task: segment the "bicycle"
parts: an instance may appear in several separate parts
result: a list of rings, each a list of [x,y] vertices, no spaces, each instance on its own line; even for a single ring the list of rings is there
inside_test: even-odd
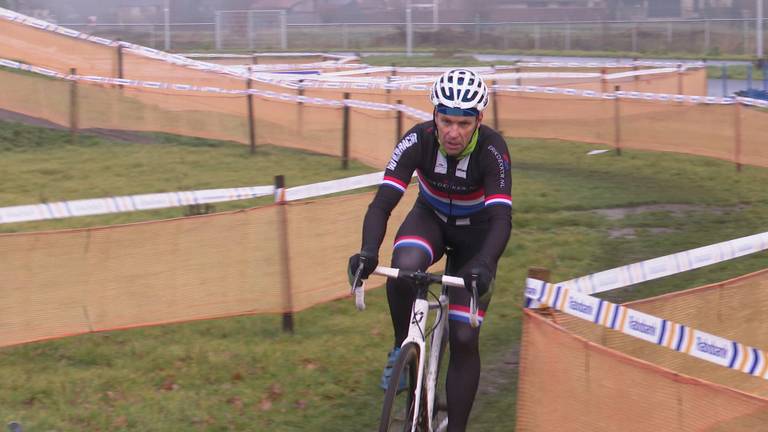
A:
[[[448,339],[448,287],[464,287],[463,278],[418,271],[408,271],[379,266],[372,273],[392,278],[405,279],[416,282],[417,294],[412,310],[408,335],[402,344],[400,352],[395,363],[385,396],[380,422],[379,432],[407,431],[416,432],[441,432],[447,428],[448,420],[447,415],[439,418],[438,413],[447,411],[441,402],[438,387],[438,381],[442,359]],[[352,293],[358,310],[365,310],[364,285],[360,283],[361,264],[356,272],[352,286]],[[478,315],[478,299],[476,283],[473,283],[470,305],[470,326],[475,327],[479,326]],[[430,284],[443,284],[439,298],[428,289]],[[430,310],[436,310],[437,314],[432,323],[430,330],[426,331]],[[406,374],[406,390],[401,392],[398,388],[402,374]],[[430,337],[428,357],[426,357],[427,337]],[[430,294],[436,301],[429,301]]]

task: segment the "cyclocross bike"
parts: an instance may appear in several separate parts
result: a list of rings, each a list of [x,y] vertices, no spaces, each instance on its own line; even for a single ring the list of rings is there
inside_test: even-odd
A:
[[[394,366],[386,392],[380,421],[379,432],[439,432],[446,430],[448,421],[445,408],[444,386],[439,386],[442,357],[448,343],[448,286],[464,288],[464,282],[462,278],[417,271],[408,271],[378,266],[373,273],[391,278],[410,280],[415,283],[417,294],[412,310],[408,335],[402,344],[401,349]],[[361,310],[365,309],[364,296],[364,287],[359,279],[362,268],[361,264],[356,273],[352,286],[352,290],[357,308]],[[470,305],[470,324],[474,327],[479,326],[478,315],[477,286],[473,283]],[[443,284],[439,297],[429,290],[430,284]],[[405,376],[406,385],[405,390],[400,389],[401,376]],[[430,320],[430,313],[436,310],[436,316]],[[427,350],[427,340],[429,340],[429,350]],[[434,300],[430,301],[430,295]]]

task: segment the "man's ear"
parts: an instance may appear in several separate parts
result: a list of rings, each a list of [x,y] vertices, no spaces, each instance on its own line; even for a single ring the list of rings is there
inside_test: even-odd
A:
[[[482,121],[484,112],[480,112],[477,117],[478,122],[478,126]]]

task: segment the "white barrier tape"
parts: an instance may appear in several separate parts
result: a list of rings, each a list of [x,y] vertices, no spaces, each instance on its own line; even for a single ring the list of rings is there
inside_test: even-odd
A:
[[[0,224],[94,215],[176,207],[195,204],[201,204],[248,199],[271,195],[274,190],[273,186],[251,187],[160,193],[67,201],[30,205],[24,205],[0,208]]]
[[[591,90],[583,90],[558,87],[546,87],[526,85],[525,86],[515,85],[496,85],[491,87],[495,92],[528,93],[550,93],[581,97],[613,99],[617,97],[621,99],[641,99],[649,101],[676,102],[685,102],[695,104],[732,104],[736,102],[743,102],[744,98],[718,97],[657,93],[643,92],[631,92],[621,91],[613,93],[603,93]],[[758,103],[752,103],[757,106],[762,106]]]
[[[378,172],[376,173],[368,174],[341,179],[294,187],[285,189],[285,201],[292,201],[347,191],[365,187],[375,186],[381,183],[385,172]]]
[[[768,102],[746,98],[697,96],[642,92],[631,92],[621,91],[613,93],[602,93],[591,90],[582,90],[559,87],[545,87],[529,85],[497,85],[491,85],[492,92],[516,92],[558,94],[581,97],[613,99],[613,98],[640,99],[649,101],[674,102],[685,102],[695,104],[732,104],[737,102],[752,106],[763,107],[768,107]],[[102,84],[184,91],[238,95],[247,94],[247,90],[232,90],[213,87],[140,81],[103,77],[68,75],[48,69],[32,66],[6,59],[0,59],[0,66],[27,71],[61,79],[78,80]],[[252,89],[250,93],[271,98],[279,97],[283,100],[297,101],[322,105],[343,106],[343,101],[315,98],[306,98],[302,96]],[[425,84],[413,84],[409,85],[389,84],[381,87],[406,89],[414,91],[425,92],[432,86]],[[379,110],[388,105],[371,102],[358,101],[356,106]],[[321,88],[344,88],[344,83],[322,82]],[[420,112],[414,114],[403,109],[415,118],[431,119],[431,115]],[[271,83],[269,78],[256,78],[260,82]]]
[[[768,231],[757,234],[651,259],[607,270],[562,282],[556,284],[573,291],[589,294],[594,294],[632,285],[656,279],[722,262],[768,249]]]
[[[341,107],[346,105],[352,107],[380,111],[400,110],[411,117],[422,120],[432,119],[431,114],[402,105],[394,105],[353,99],[341,100],[336,100],[312,97],[308,97],[259,89],[243,90],[231,90],[214,87],[132,80],[93,76],[68,75],[46,69],[28,65],[6,59],[0,59],[0,66],[37,73],[56,78],[108,85],[118,85],[128,87],[145,88],[186,92],[197,92],[233,95],[245,95],[249,93],[257,96],[285,101],[298,102],[323,106]]]
[[[561,284],[550,284],[530,277],[526,282],[525,296],[529,299],[554,308],[572,316],[621,332],[627,335],[695,357],[712,363],[768,380],[768,358],[762,350],[714,335],[671,321],[660,318],[578,292]]]
[[[495,69],[512,69],[522,67],[538,67],[561,68],[607,68],[650,67],[667,67],[689,69],[702,68],[708,66],[702,62],[685,63],[650,61],[633,61],[628,63],[605,62],[521,62],[514,65],[498,65]]]

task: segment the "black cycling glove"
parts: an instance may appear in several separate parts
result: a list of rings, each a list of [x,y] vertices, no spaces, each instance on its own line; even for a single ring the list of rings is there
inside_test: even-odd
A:
[[[354,282],[354,278],[361,262],[363,266],[361,274],[361,280],[366,280],[378,265],[378,258],[377,254],[369,253],[371,252],[362,251],[361,252],[353,255],[349,258],[348,273],[349,281],[350,285]]]
[[[493,283],[493,274],[491,269],[485,263],[479,262],[471,262],[458,274],[464,279],[465,287],[471,294],[472,290],[472,282],[474,281],[477,287],[478,294],[478,298],[482,297],[491,290]]]

